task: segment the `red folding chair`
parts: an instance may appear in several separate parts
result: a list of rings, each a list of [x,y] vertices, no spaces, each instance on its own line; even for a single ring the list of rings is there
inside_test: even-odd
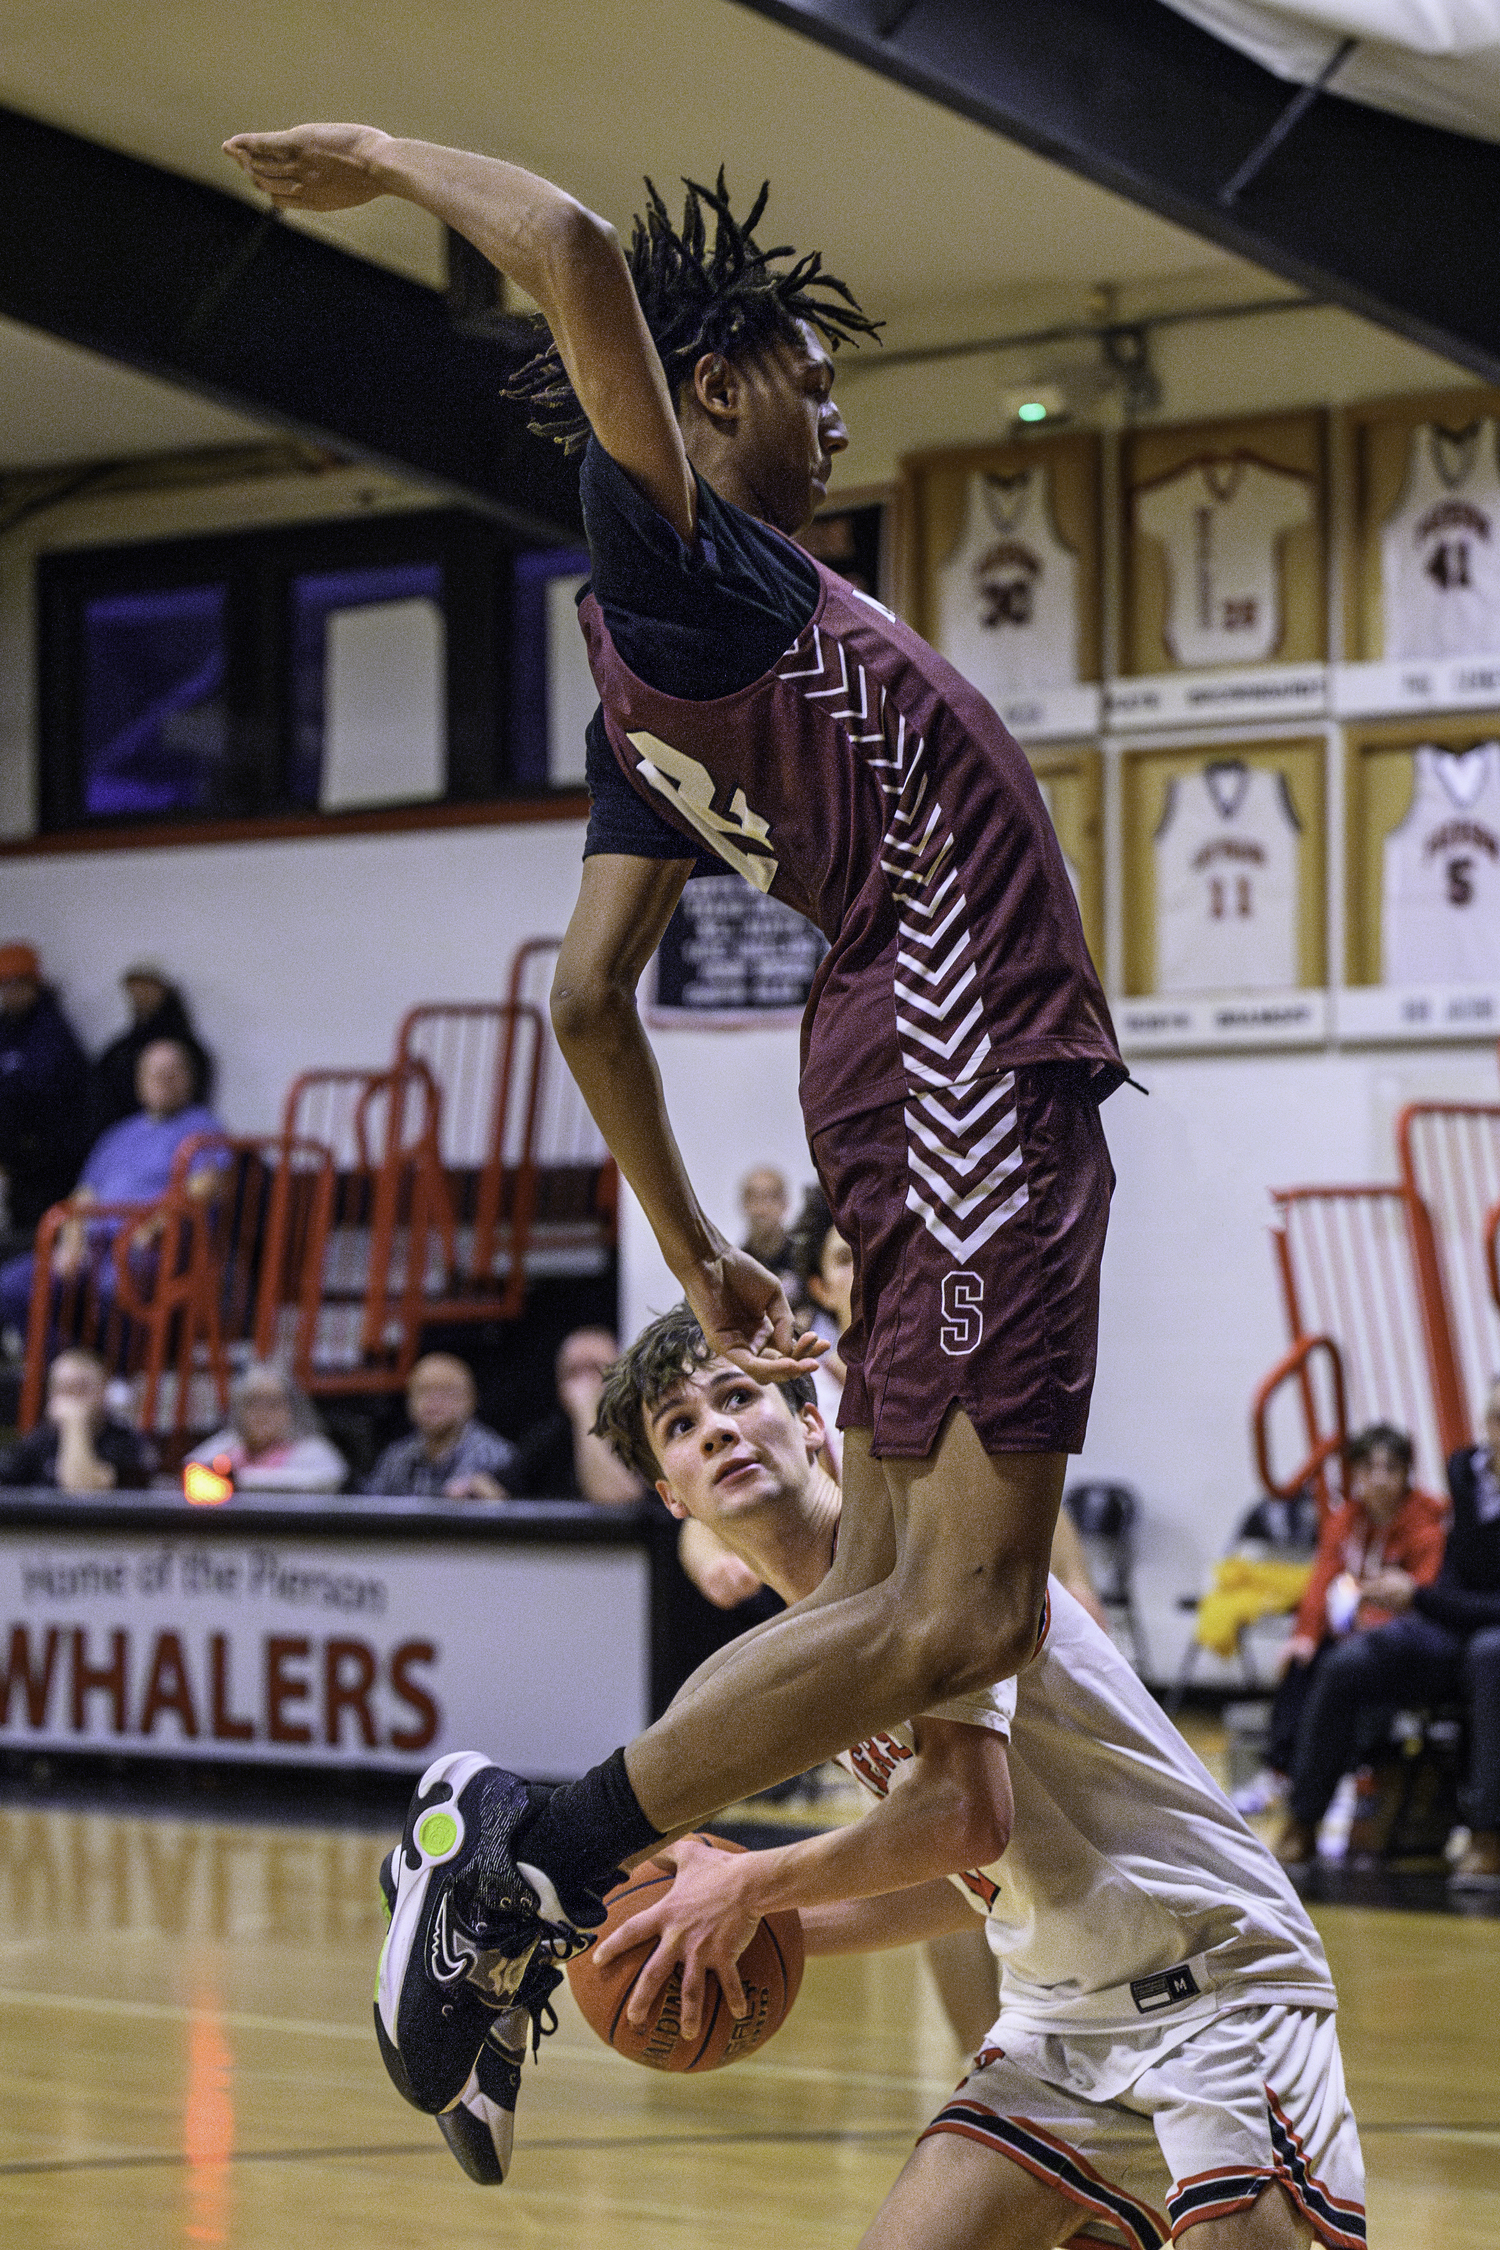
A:
[[[1446,1323],[1452,1339],[1456,1390],[1454,1417],[1444,1437],[1449,1452],[1473,1440],[1482,1422],[1487,1394],[1500,1362],[1500,1269],[1497,1265],[1496,1229],[1500,1222],[1500,1105],[1454,1102],[1409,1104],[1397,1117],[1396,1136],[1402,1180],[1430,1214],[1434,1254],[1430,1284],[1438,1317]]]
[[[424,1003],[410,1010],[398,1028],[395,1071],[424,1070],[440,1097],[426,1151],[429,1195],[444,1215],[447,1270],[443,1287],[424,1301],[424,1318],[445,1323],[516,1318],[525,1302],[528,1252],[536,1200],[535,1140],[543,1035],[543,1018],[534,1006],[513,1002]]]

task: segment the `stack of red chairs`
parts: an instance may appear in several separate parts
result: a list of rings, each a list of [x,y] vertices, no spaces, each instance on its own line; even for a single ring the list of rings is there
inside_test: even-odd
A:
[[[517,1319],[536,1272],[602,1271],[614,1246],[618,1185],[613,1164],[558,1051],[545,1000],[560,939],[534,938],[516,950],[505,1001],[421,1003],[400,1021],[389,1066],[307,1070],[288,1089],[279,1134],[197,1136],[180,1150],[167,1194],[154,1204],[89,1207],[79,1270],[60,1283],[50,1273],[54,1253],[81,1212],[64,1202],[42,1220],[21,1407],[22,1428],[32,1428],[41,1410],[47,1361],[62,1340],[87,1343],[138,1386],[142,1425],[179,1437],[208,1413],[223,1413],[233,1369],[251,1356],[277,1359],[311,1396],[381,1394],[404,1388],[427,1324]],[[212,1198],[190,1193],[188,1179],[212,1167],[222,1178]]]

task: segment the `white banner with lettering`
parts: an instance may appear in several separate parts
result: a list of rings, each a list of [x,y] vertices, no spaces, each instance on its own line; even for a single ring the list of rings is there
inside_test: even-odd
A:
[[[483,1748],[518,1770],[554,1779],[579,1774],[648,1722],[650,1566],[644,1549],[556,1544],[414,1545],[268,1539],[109,1537],[12,1530],[0,1533],[0,1745],[417,1770],[452,1748]]]

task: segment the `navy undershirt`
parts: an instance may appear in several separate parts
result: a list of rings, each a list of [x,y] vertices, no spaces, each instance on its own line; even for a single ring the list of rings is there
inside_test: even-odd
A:
[[[591,561],[591,586],[622,662],[649,686],[685,700],[706,701],[734,692],[762,677],[802,631],[816,607],[820,585],[814,565],[799,550],[697,479],[698,541],[691,550],[598,442],[591,437],[583,460],[580,488]],[[586,733],[586,772],[592,803],[584,856],[606,853],[667,860],[695,857],[694,874],[722,874],[724,864],[707,851],[694,852],[682,834],[639,797],[626,780],[608,742],[601,711],[596,711]]]

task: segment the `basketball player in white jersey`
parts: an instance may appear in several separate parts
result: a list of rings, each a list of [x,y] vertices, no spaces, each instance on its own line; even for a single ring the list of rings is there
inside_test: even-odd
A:
[[[1415,750],[1412,804],[1400,825],[1386,836],[1383,847],[1382,964],[1387,985],[1500,982],[1500,742],[1491,740],[1459,752],[1424,744]]]
[[[1162,820],[1154,836],[1156,916],[1156,990],[1161,993],[1292,989],[1298,982],[1298,857],[1300,827],[1283,774],[1228,758],[1208,763],[1200,772],[1173,777],[1168,786]]]
[[[1059,537],[1052,517],[1049,471],[1041,463],[1011,476],[975,471],[968,480],[964,527],[958,544],[938,570],[938,626],[934,644],[992,703],[1017,692],[1073,685],[1078,677],[1077,556]]]
[[[1385,655],[1391,660],[1500,652],[1500,476],[1497,472],[1497,427],[1484,419],[1457,433],[1424,423],[1413,434],[1403,493],[1380,531]]]
[[[1203,668],[1266,660],[1277,652],[1282,635],[1280,542],[1287,532],[1313,521],[1311,479],[1239,451],[1230,455],[1195,459],[1137,489],[1132,497],[1137,528],[1166,548],[1170,589],[1164,639],[1176,664]]]
[[[796,1845],[731,1859],[686,1840],[661,1852],[678,1873],[665,1899],[598,1946],[601,1964],[648,1936],[659,1940],[629,2008],[642,2021],[674,1966],[683,1964],[682,2028],[696,2030],[708,1968],[743,2012],[736,1962],[758,1919],[772,1907],[797,1906],[811,1952],[860,1952],[927,1938],[982,1916],[1002,1970],[1000,2015],[957,2093],[934,2120],[865,2240],[865,2250],[1047,2250],[1063,2241],[1151,2250],[1189,2232],[1195,2250],[1285,2250],[1314,2240],[1346,2250],[1364,2245],[1363,2169],[1334,2029],[1335,1993],[1319,1940],[1294,1891],[1098,1627],[1054,1579],[1039,1653],[1017,1677],[857,1745],[842,1761],[878,1803],[865,1820]],[[685,1307],[653,1323],[607,1379],[598,1428],[679,1514],[707,1524],[788,1601],[806,1596],[827,1570],[838,1535],[840,1494],[816,1461],[823,1430],[805,1377],[778,1390],[711,1356]]]

